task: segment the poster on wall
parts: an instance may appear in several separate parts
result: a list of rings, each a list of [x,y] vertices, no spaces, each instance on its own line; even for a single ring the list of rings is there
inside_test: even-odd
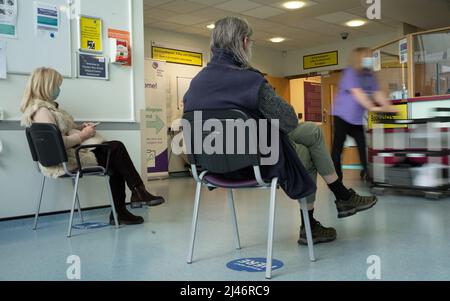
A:
[[[399,43],[399,52],[400,64],[406,64],[408,59],[408,44],[407,39],[401,39]]]
[[[79,16],[79,50],[84,52],[88,52],[103,53],[103,46],[102,41],[103,43],[102,21],[100,18],[85,16]]]
[[[0,0],[0,37],[9,38],[17,38],[17,26],[18,4],[18,0]]]
[[[57,6],[45,4],[44,3],[34,2],[35,14],[35,29],[37,34],[46,35],[48,34],[50,38],[55,38],[56,34],[59,30],[60,22],[59,9]]]
[[[381,71],[382,67],[381,56],[381,50],[377,50],[373,52],[374,64],[374,71],[376,72]]]
[[[169,165],[168,158],[167,112],[167,94],[166,63],[154,60],[145,60],[145,91],[146,109],[141,111],[141,134],[142,174],[143,178],[149,180],[168,176]]]
[[[81,78],[95,79],[104,80],[109,80],[108,60],[106,57],[89,54],[78,53],[78,77]]]
[[[321,88],[321,84],[317,83],[308,82],[304,82],[304,94],[305,116],[305,121],[314,122],[322,122],[322,105]]]
[[[132,58],[131,45],[130,32],[128,31],[119,30],[108,28],[108,37],[110,40],[110,48],[112,52],[111,55],[111,62],[114,63],[119,64],[123,66],[132,66]]]

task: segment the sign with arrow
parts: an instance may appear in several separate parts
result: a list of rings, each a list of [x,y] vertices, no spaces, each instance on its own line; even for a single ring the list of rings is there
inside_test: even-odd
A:
[[[142,173],[144,179],[167,177],[169,168],[168,151],[167,116],[166,110],[167,106],[167,81],[165,69],[167,63],[154,60],[145,60],[145,97],[146,109],[141,111],[141,151]]]
[[[164,127],[165,129],[165,124],[163,120],[160,118],[158,114],[155,114],[155,120],[153,120],[147,121],[147,128],[150,129],[154,129],[156,130],[156,134],[159,134]]]

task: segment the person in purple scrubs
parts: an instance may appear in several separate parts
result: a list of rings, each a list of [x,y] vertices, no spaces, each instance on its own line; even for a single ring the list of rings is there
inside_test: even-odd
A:
[[[332,114],[334,117],[334,140],[332,150],[332,157],[338,177],[342,180],[343,176],[341,165],[341,161],[342,153],[347,136],[354,138],[357,144],[360,160],[363,167],[361,174],[362,179],[368,179],[367,166],[366,144],[363,123],[364,116],[366,111],[379,112],[395,112],[390,102],[385,95],[380,89],[377,80],[373,71],[374,67],[374,61],[371,48],[361,47],[353,50],[351,61],[351,67],[344,70],[339,86],[338,93],[334,102]]]

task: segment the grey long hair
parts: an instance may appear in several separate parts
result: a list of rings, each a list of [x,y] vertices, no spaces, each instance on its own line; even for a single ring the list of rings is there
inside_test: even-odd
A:
[[[252,55],[251,46],[246,50],[244,47],[244,40],[247,36],[249,38],[252,36],[253,32],[252,28],[246,20],[236,17],[227,17],[216,21],[214,29],[212,33],[211,44],[211,50],[217,48],[230,50],[234,55],[235,59],[245,67],[250,67],[250,60]]]

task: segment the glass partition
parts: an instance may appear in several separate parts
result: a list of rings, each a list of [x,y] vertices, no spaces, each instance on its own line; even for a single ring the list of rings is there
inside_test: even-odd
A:
[[[399,49],[400,45],[400,40],[398,40],[375,50],[380,50],[381,69],[376,72],[380,86],[380,89],[386,93],[391,100],[404,99],[408,98],[408,63],[400,63]]]
[[[416,97],[423,96],[430,96],[450,94],[450,27],[442,31],[425,33],[414,35],[414,89]]]

